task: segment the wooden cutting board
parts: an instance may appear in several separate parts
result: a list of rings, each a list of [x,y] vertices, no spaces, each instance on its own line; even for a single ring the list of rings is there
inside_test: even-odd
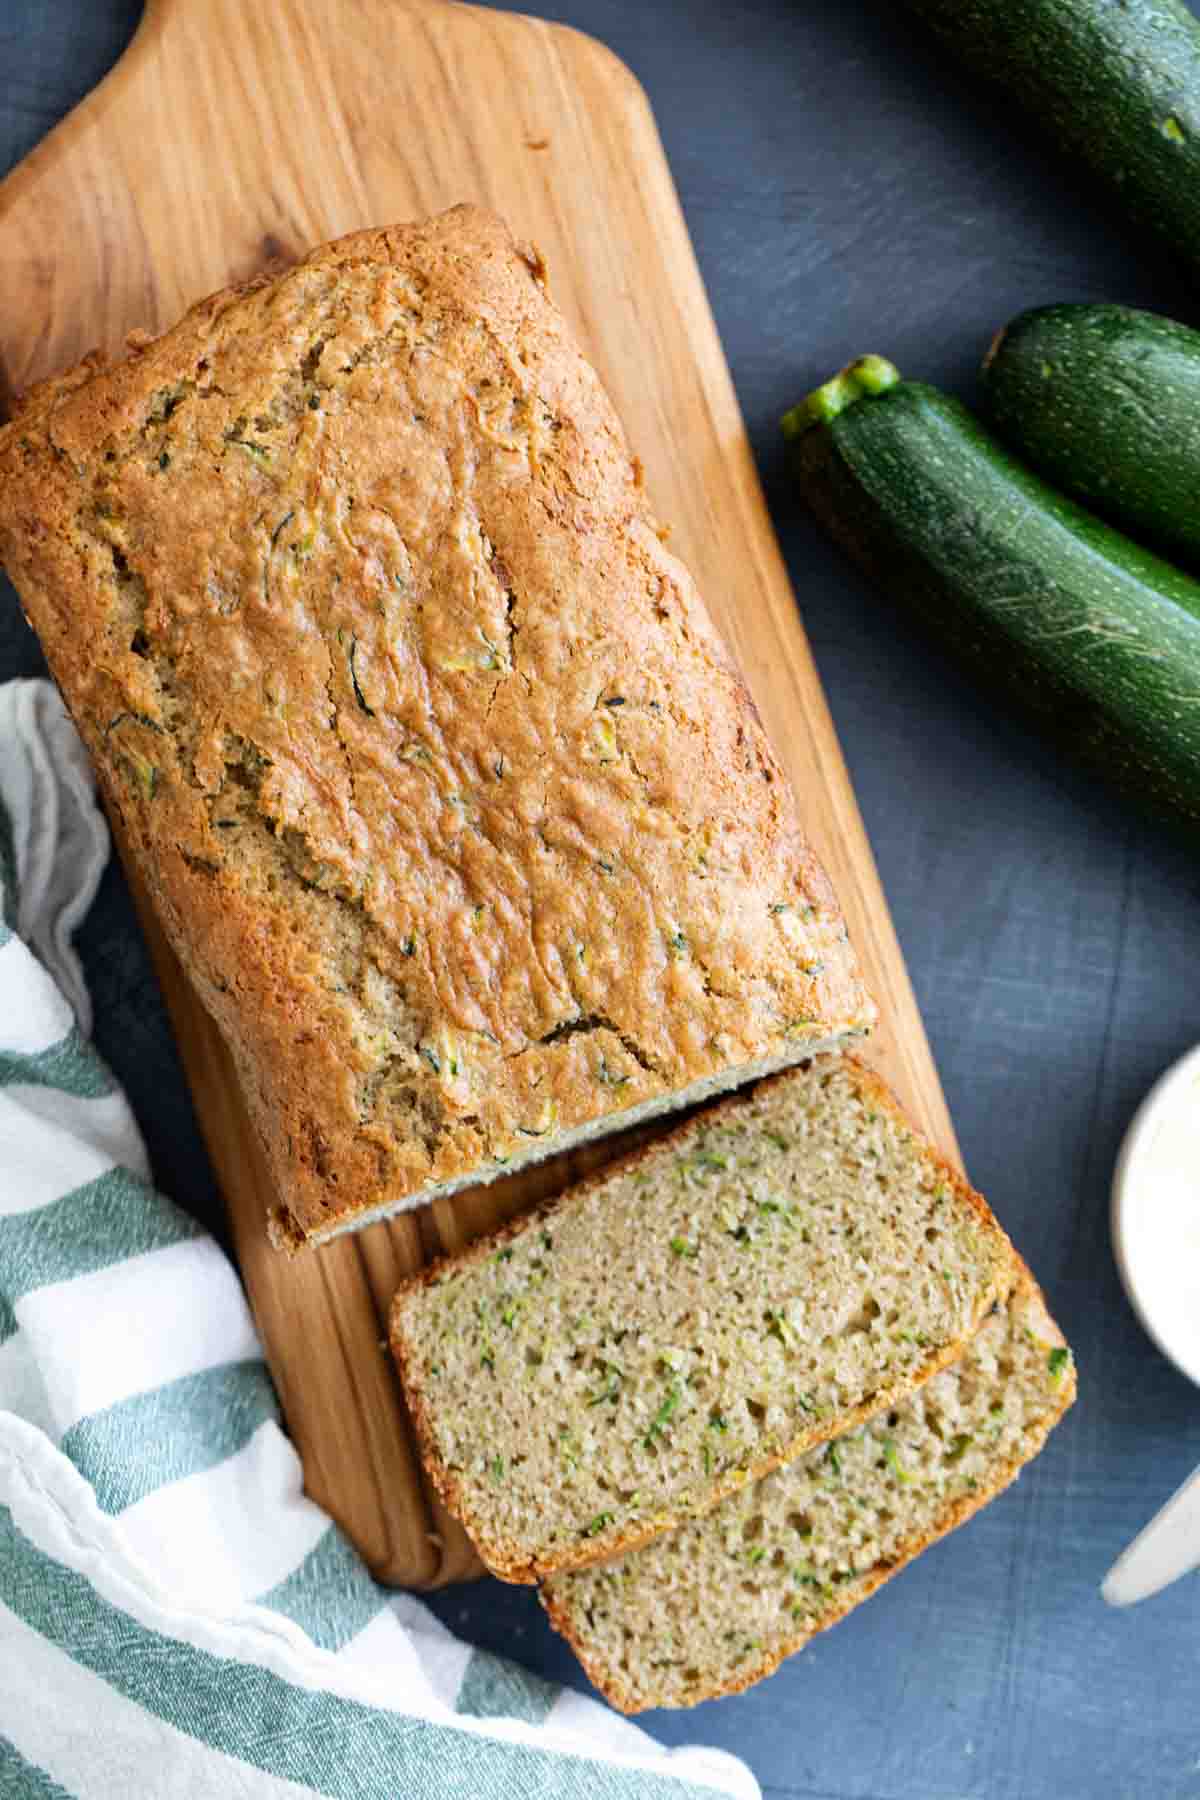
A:
[[[871,1054],[921,1124],[953,1154],[951,1126],[835,735],[765,509],[731,383],[648,103],[632,74],[597,41],[535,19],[434,0],[153,0],[133,44],[108,79],[0,187],[0,373],[14,392],[97,346],[116,351],[131,327],[166,328],[194,298],[333,235],[474,200],[494,207],[545,252],[553,291],[606,382],[646,468],[649,491],[743,668],[839,894],[883,1020]],[[237,1253],[310,1492],[340,1520],[383,1580],[428,1586],[479,1572],[469,1544],[421,1479],[394,1372],[381,1344],[387,1303],[399,1277],[612,1155],[603,1145],[365,1231],[289,1261],[269,1249],[262,1226],[271,1191],[222,1043],[143,906],[142,913],[210,1151],[231,1215]]]

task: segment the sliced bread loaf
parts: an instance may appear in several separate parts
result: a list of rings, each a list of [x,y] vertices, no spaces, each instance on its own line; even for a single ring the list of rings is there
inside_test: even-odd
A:
[[[552,1577],[541,1594],[553,1624],[569,1638],[592,1680],[615,1706],[629,1713],[653,1706],[685,1706],[746,1688],[847,1613],[930,1543],[963,1521],[1016,1477],[1075,1396],[1072,1358],[1027,1274],[1008,1303],[993,1312],[957,1362],[868,1423],[747,1488],[708,1515],[615,1562]]]
[[[34,390],[0,438],[0,549],[174,951],[227,1039],[281,1204],[273,1226],[282,1244],[313,1243],[731,1089],[868,1029],[874,1018],[830,883],[802,835],[796,800],[689,574],[663,543],[634,457],[607,396],[548,296],[541,258],[492,214],[467,205],[411,225],[361,231],[316,249],[295,266],[200,301],[175,328],[110,364],[97,357]]]
[[[418,1275],[398,1292],[392,1315],[392,1341],[428,1468],[447,1505],[462,1521],[489,1567],[508,1580],[526,1581],[635,1548],[870,1414],[953,1360],[1015,1275],[1011,1247],[983,1201],[910,1126],[879,1078],[849,1057],[828,1057],[763,1083],[750,1095],[721,1103],[535,1214]]]

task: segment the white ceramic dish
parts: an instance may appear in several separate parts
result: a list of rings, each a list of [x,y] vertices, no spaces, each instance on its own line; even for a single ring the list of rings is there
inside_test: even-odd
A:
[[[1199,1045],[1166,1071],[1141,1104],[1123,1141],[1113,1176],[1111,1224],[1115,1260],[1130,1302],[1149,1335],[1168,1358],[1200,1386],[1200,1049]]]

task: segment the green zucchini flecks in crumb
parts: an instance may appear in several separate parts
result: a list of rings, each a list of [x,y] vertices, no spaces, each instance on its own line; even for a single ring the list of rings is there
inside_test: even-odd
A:
[[[764,1674],[857,1602],[927,1542],[955,1523],[962,1508],[1004,1485],[1035,1452],[1071,1397],[1070,1383],[1046,1382],[1046,1359],[1060,1350],[1059,1368],[1070,1369],[1068,1352],[1045,1341],[1052,1331],[1032,1284],[1023,1279],[1009,1302],[991,1313],[960,1359],[887,1411],[728,1498],[710,1512],[614,1562],[549,1577],[542,1595],[553,1622],[570,1635],[593,1681],[622,1708],[687,1705],[743,1684],[746,1641],[759,1643]],[[675,1649],[668,1660],[659,1651],[668,1637]],[[904,1443],[904,1469],[895,1453],[897,1438]],[[731,1559],[742,1566],[731,1582]]]
[[[555,1567],[600,1514],[618,1515],[588,1546],[611,1552],[631,1527],[615,1497],[636,1491],[655,1523],[700,1514],[725,1488],[834,1435],[851,1409],[913,1381],[960,1345],[1012,1277],[1010,1247],[976,1197],[948,1181],[943,1164],[912,1133],[871,1076],[846,1059],[830,1056],[697,1119],[559,1202],[548,1216],[442,1269],[437,1287],[413,1284],[398,1296],[393,1324],[433,1465],[454,1468],[454,1495],[479,1546],[500,1567]],[[425,1394],[419,1387],[434,1295],[454,1316],[455,1336],[435,1349],[444,1373]],[[475,1478],[471,1447],[482,1439],[507,1461],[502,1492]],[[521,1127],[531,1135],[549,1127],[551,1101]],[[569,1469],[558,1441],[560,1425],[571,1442]],[[880,1180],[887,1182],[888,1208],[879,1206]]]

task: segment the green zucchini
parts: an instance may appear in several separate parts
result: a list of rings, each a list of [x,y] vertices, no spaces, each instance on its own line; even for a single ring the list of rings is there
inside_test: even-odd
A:
[[[1118,305],[1079,304],[1042,307],[1022,314],[996,337],[983,366],[989,417],[1009,446],[1053,483],[1105,517],[1194,568],[1200,568],[1200,334],[1169,319]]]
[[[816,515],[890,597],[916,614],[939,643],[995,692],[1010,699],[1081,761],[1134,798],[1145,811],[1172,822],[1200,848],[1200,584],[1095,518],[1018,463],[959,402],[926,385],[904,381],[883,358],[853,364],[784,419],[804,494]]]
[[[909,5],[953,55],[994,84],[1074,161],[1105,183],[1120,205],[1143,226],[1155,231],[1196,270],[1200,270],[1200,24],[1181,0],[909,0]]]

